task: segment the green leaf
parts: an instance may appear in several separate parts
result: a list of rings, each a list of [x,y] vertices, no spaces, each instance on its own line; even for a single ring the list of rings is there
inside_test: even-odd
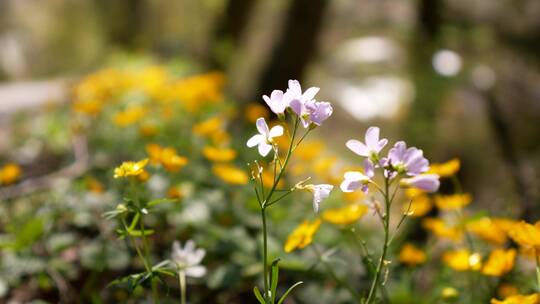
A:
[[[160,204],[167,203],[172,203],[177,201],[177,199],[169,198],[162,198],[160,199],[156,199],[149,202],[148,202],[147,206],[149,207],[153,207]]]
[[[271,303],[274,303],[275,301],[277,285],[278,285],[279,267],[278,262],[279,264],[280,259],[278,258],[273,261],[271,265],[271,292]]]
[[[283,295],[279,300],[277,304],[282,304],[285,299],[292,290],[296,287],[304,283],[301,280],[290,287]]]
[[[255,295],[255,296],[259,302],[259,303],[264,304],[265,304],[265,301],[260,292],[257,286],[256,285],[253,289],[253,291]]]
[[[129,235],[137,237],[143,236],[143,231],[139,230],[128,230]],[[144,230],[144,235],[147,236],[151,235],[155,232],[154,231],[153,229],[146,229],[148,230]]]

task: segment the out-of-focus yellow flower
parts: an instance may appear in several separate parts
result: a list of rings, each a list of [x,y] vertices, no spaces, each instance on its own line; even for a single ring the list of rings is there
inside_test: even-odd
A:
[[[406,243],[402,248],[399,255],[399,261],[407,265],[411,266],[415,266],[421,264],[425,262],[427,257],[426,256],[425,252],[411,244],[410,243]]]
[[[506,298],[513,295],[519,294],[519,291],[517,287],[513,285],[507,283],[503,283],[498,287],[497,292],[498,296],[502,298]]]
[[[365,198],[365,194],[361,191],[352,191],[354,192],[342,193],[343,197],[344,200],[350,203],[356,203],[364,199]]]
[[[192,113],[196,112],[205,105],[218,103],[223,99],[222,90],[225,78],[223,74],[219,72],[212,72],[210,73],[202,74],[193,76],[178,80],[172,85],[171,94],[173,99],[177,99],[184,105],[186,110]]]
[[[323,142],[318,140],[312,140],[308,141],[305,141],[300,145],[298,147],[295,151],[295,157],[298,157],[300,160],[305,161],[312,161],[319,157],[323,150],[324,150],[325,146]]]
[[[318,230],[321,223],[321,219],[317,219],[312,222],[306,220],[297,227],[292,232],[288,237],[284,245],[284,250],[288,253],[294,251],[292,250],[300,249],[304,248],[312,243],[313,237]]]
[[[442,261],[449,267],[457,271],[470,271],[468,270],[476,271],[480,270],[482,266],[481,255],[478,253],[472,253],[467,249],[458,249],[460,250],[451,251],[444,253],[442,257]]]
[[[251,103],[246,106],[244,113],[245,118],[248,122],[255,123],[258,118],[262,117],[266,119],[268,119],[269,115],[269,113],[266,107],[260,104],[256,103]]]
[[[453,210],[460,209],[470,204],[472,198],[470,194],[454,194],[450,195],[435,195],[435,204],[439,209],[444,210]]]
[[[86,186],[90,192],[99,193],[103,193],[104,191],[104,187],[102,183],[95,178],[93,177],[87,177],[86,179],[85,177],[85,182]]]
[[[101,113],[103,106],[103,102],[96,100],[84,100],[82,101],[75,101],[73,104],[73,110],[76,112],[85,114],[95,116]]]
[[[458,241],[462,239],[463,235],[462,230],[456,227],[449,227],[443,220],[436,218],[427,218],[422,221],[423,227],[428,230],[432,232],[437,236],[443,238],[449,239],[454,241]]]
[[[216,145],[225,145],[230,143],[230,134],[225,130],[222,129],[212,133],[210,137],[213,144]]]
[[[7,163],[1,168],[0,169],[0,184],[4,185],[11,184],[17,181],[21,176],[21,169],[17,164],[13,163]]]
[[[443,163],[434,163],[430,164],[430,168],[428,172],[428,173],[437,174],[442,178],[443,177],[447,177],[455,175],[459,170],[460,168],[460,161],[457,157],[453,159]]]
[[[261,176],[263,183],[265,188],[271,188],[273,185],[274,181],[274,177],[273,170],[271,167],[266,167],[268,168],[263,169]],[[285,183],[284,179],[280,179],[276,187],[279,188],[283,187]]]
[[[459,294],[458,290],[452,287],[444,287],[441,292],[441,297],[446,300],[457,298],[459,295]]]
[[[403,212],[408,212],[409,215],[413,217],[421,217],[429,213],[433,207],[433,205],[429,196],[423,193],[415,196],[404,203],[403,208]],[[409,206],[410,203],[410,208]]]
[[[151,137],[155,136],[158,132],[158,127],[154,124],[145,123],[140,126],[139,131],[140,135],[146,137]]]
[[[470,232],[476,235],[487,242],[498,245],[503,245],[507,240],[507,233],[502,229],[500,227],[495,220],[492,220],[488,217],[482,217],[482,218],[466,223],[466,229]]]
[[[323,179],[332,179],[332,170],[335,166],[337,162],[337,157],[333,156],[327,156],[325,157],[321,157],[317,158],[312,166],[312,169],[315,174]],[[341,179],[342,175],[341,177],[340,175],[340,181]]]
[[[195,124],[192,129],[192,131],[196,134],[200,136],[209,136],[218,131],[222,129],[224,124],[224,119],[219,116],[215,116],[199,123]]]
[[[322,219],[327,222],[337,225],[347,225],[355,223],[359,219],[365,214],[367,213],[368,209],[366,205],[359,203],[351,203],[343,207],[330,209],[327,210],[322,213]]]
[[[182,198],[182,193],[181,189],[179,185],[171,187],[170,187],[167,192],[167,197],[172,198],[178,199]]]
[[[490,254],[482,269],[482,274],[490,276],[495,276],[499,277],[507,273],[512,270],[514,266],[514,262],[516,255],[516,249],[503,250],[505,249],[495,249]]]
[[[503,300],[491,299],[491,304],[539,304],[540,302],[540,298],[538,294],[534,293],[535,294],[526,295],[522,295],[518,294],[507,297]]]
[[[515,224],[513,228],[509,232],[509,236],[517,243],[521,246],[528,248],[533,248],[538,251],[540,248],[540,220],[533,225],[530,224],[523,221]]]
[[[161,164],[167,171],[172,172],[177,172],[189,162],[185,157],[178,155],[176,149],[169,147],[165,147],[165,148],[153,143],[146,145],[146,150],[149,156],[150,160],[152,164]]]
[[[202,154],[209,160],[215,162],[227,162],[232,160],[236,158],[237,153],[236,151],[230,148],[219,148],[211,146],[205,146],[202,151]]]
[[[144,159],[142,160],[137,162],[129,161],[124,162],[118,167],[114,169],[114,178],[126,177],[131,176],[137,176],[143,173],[144,171],[145,173],[144,168],[148,162],[148,159]]]
[[[215,175],[223,181],[230,184],[237,185],[244,185],[248,183],[249,179],[247,174],[242,170],[232,165],[221,164],[213,165],[212,171]]]
[[[126,127],[135,123],[145,116],[146,112],[145,108],[141,106],[131,106],[124,110],[116,113],[113,118],[113,122],[117,125],[121,127]]]

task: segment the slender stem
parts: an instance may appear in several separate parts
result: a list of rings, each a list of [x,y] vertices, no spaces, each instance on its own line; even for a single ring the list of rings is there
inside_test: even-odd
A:
[[[539,253],[537,248],[535,248],[535,252],[536,270],[536,274],[538,286],[538,287],[540,291],[540,264]]]
[[[135,249],[141,261],[142,261],[146,271],[150,272],[150,268],[146,259],[143,255],[136,243],[134,239],[135,238],[132,238],[129,232],[129,229],[126,223],[124,218],[121,218],[121,221],[127,234],[127,238],[131,241],[132,245]]]
[[[261,209],[261,215],[263,226],[263,269],[264,293],[264,297],[267,302],[269,302],[270,296],[268,292],[269,291],[268,272],[267,265],[268,267],[267,254],[267,233],[266,212],[266,208],[263,206]]]
[[[384,193],[385,205],[385,214],[383,218],[384,223],[384,241],[382,253],[376,271],[368,296],[366,303],[367,304],[371,303],[375,300],[377,288],[378,287],[382,271],[387,253],[388,249],[389,237],[390,210],[391,201],[389,195],[389,185],[388,178],[385,178],[385,189]]]
[[[181,304],[186,304],[186,295],[187,291],[186,286],[186,276],[184,271],[182,270],[181,269],[178,273],[179,280],[179,284],[181,295]]]

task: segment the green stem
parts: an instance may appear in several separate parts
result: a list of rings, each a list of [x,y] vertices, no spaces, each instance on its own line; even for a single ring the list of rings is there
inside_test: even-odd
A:
[[[539,255],[538,249],[535,248],[535,252],[536,270],[536,274],[538,286],[538,287],[540,291],[540,260],[538,255]]]
[[[267,247],[267,228],[265,207],[263,206],[261,209],[261,215],[263,226],[263,268],[264,292],[264,297],[265,301],[269,302],[270,296],[268,292],[269,290],[268,274]]]
[[[186,276],[184,271],[182,270],[180,270],[178,274],[179,280],[179,284],[181,295],[181,304],[186,304],[186,296],[187,292],[186,285]]]
[[[367,304],[371,303],[375,300],[376,294],[387,253],[388,249],[389,237],[390,209],[391,202],[389,195],[389,185],[388,178],[385,178],[385,189],[384,193],[385,205],[385,214],[383,218],[384,232],[384,242],[381,257],[376,270],[375,276],[372,283],[368,296],[366,303]]]

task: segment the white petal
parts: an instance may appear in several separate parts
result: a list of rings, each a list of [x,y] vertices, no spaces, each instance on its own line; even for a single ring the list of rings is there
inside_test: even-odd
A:
[[[345,171],[344,177],[346,180],[357,181],[362,181],[369,180],[369,178],[360,172],[356,171],[347,171],[346,173]]]
[[[269,137],[271,138],[278,137],[283,135],[283,131],[284,131],[283,127],[279,125],[273,127],[272,128],[269,133]]]
[[[269,144],[265,142],[260,142],[258,146],[258,150],[260,155],[264,157],[272,150],[272,146]]]
[[[184,270],[187,277],[199,278],[205,275],[206,273],[206,269],[204,266],[198,265],[199,266],[195,266],[189,267]]]
[[[350,149],[350,150],[358,155],[366,157],[369,156],[369,151],[367,147],[361,142],[357,140],[352,139],[346,142],[346,147]]]
[[[360,188],[361,184],[360,182],[352,180],[345,179],[340,185],[342,192],[352,192],[359,188]]]
[[[379,145],[379,133],[380,131],[378,127],[371,127],[366,131],[365,138],[366,146],[371,150],[377,150]]]
[[[263,136],[268,137],[269,131],[268,126],[264,118],[263,117],[259,117],[256,122],[256,126],[260,134],[265,135]]]
[[[310,100],[314,99],[315,95],[317,94],[320,89],[321,88],[315,87],[311,87],[305,91],[302,96],[303,100],[307,101]]]
[[[251,148],[257,145],[265,140],[263,135],[259,134],[257,134],[253,136],[247,141],[247,146]]]

